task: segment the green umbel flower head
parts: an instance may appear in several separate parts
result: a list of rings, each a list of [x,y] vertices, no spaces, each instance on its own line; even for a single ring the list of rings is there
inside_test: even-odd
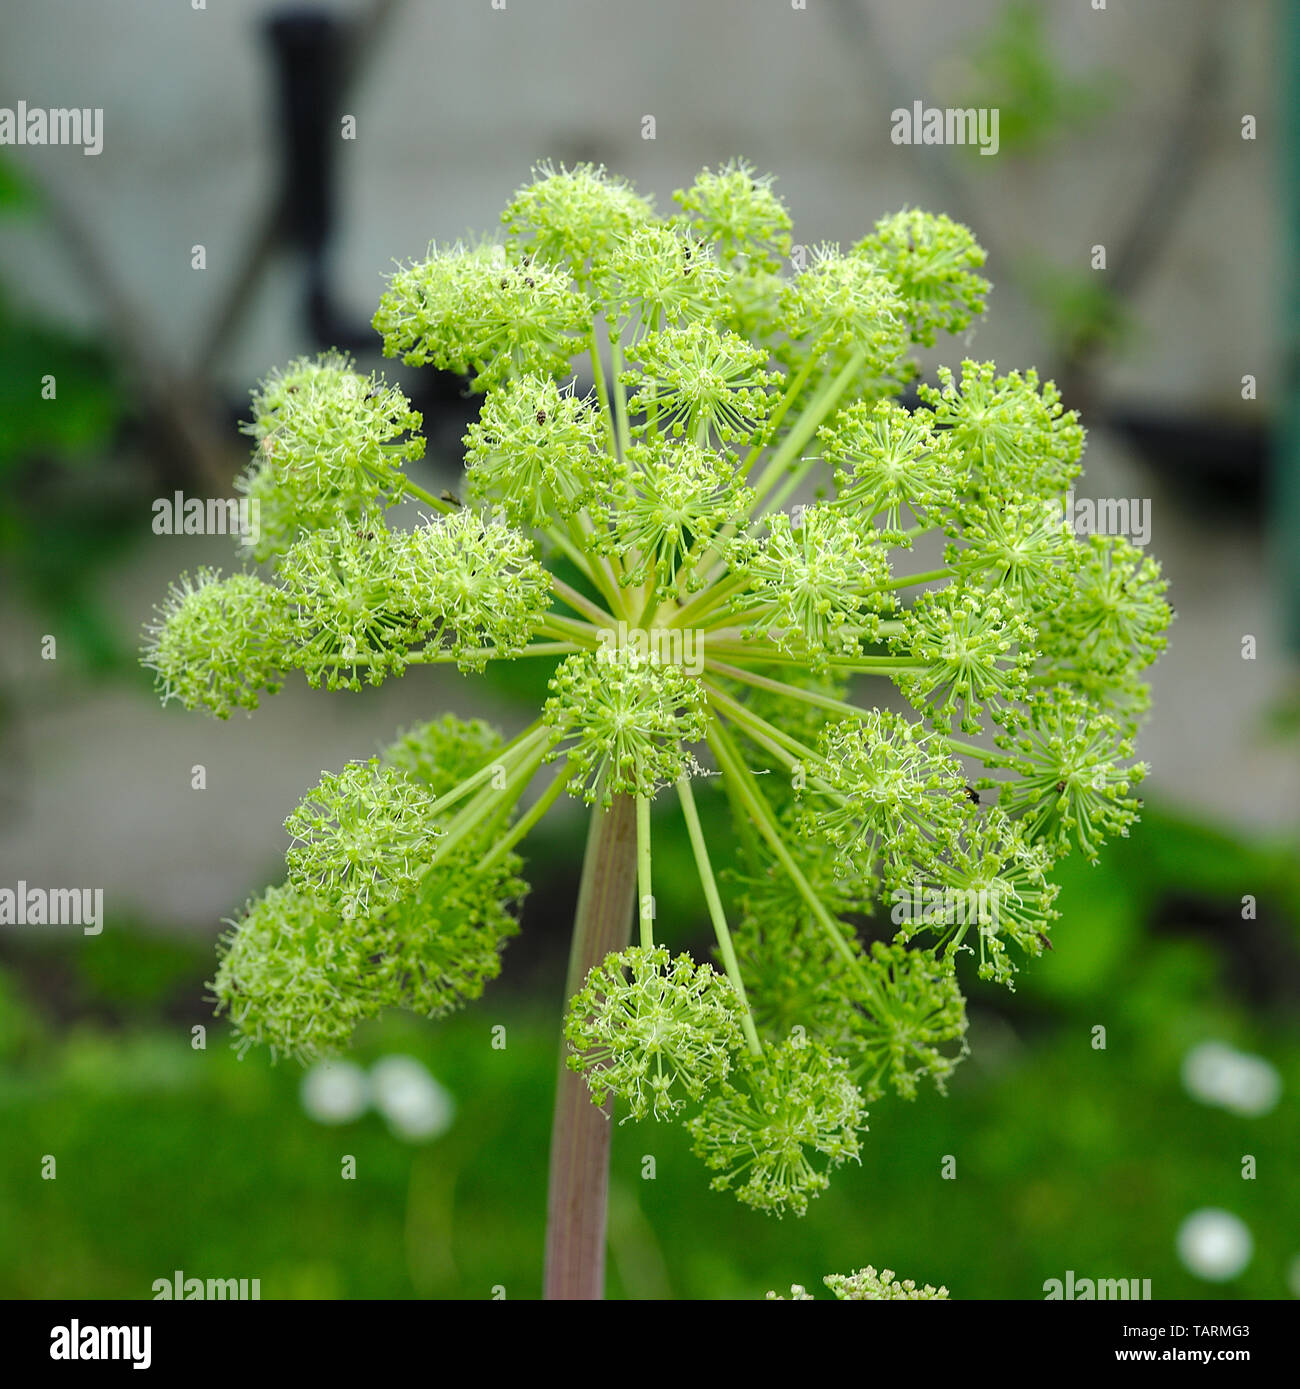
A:
[[[633,445],[627,453],[630,470],[624,489],[614,495],[609,552],[620,557],[624,571],[621,581],[625,586],[653,584],[658,594],[683,596],[699,589],[704,581],[694,561],[745,505],[747,489],[727,460],[714,451],[682,440],[669,445]]]
[[[376,377],[358,374],[344,355],[328,352],[314,361],[299,359],[283,372],[275,374],[253,394],[253,418],[244,428],[257,442],[252,462],[235,484],[257,508],[258,525],[243,543],[257,561],[284,553],[302,533],[340,523],[357,525],[365,515],[396,500],[403,491],[402,465],[423,455],[424,439],[417,433],[422,421],[399,390]]]
[[[716,1190],[732,1190],[742,1203],[771,1214],[805,1214],[809,1200],[829,1186],[829,1170],[859,1158],[859,1132],[866,1127],[862,1094],[849,1078],[847,1065],[820,1044],[795,1037],[766,1050],[762,1060],[743,1060],[734,1079],[688,1123],[696,1154],[715,1175],[710,1185]]]
[[[1029,726],[1020,736],[1000,740],[1009,750],[1007,761],[1015,777],[1003,784],[1001,804],[1014,816],[1023,817],[1027,837],[1063,854],[1076,841],[1087,859],[1095,861],[1102,843],[1112,834],[1126,836],[1139,815],[1130,789],[1146,777],[1147,764],[1133,761],[1133,745],[1120,723],[1063,685],[1037,693],[1030,705]]]
[[[374,997],[364,942],[354,933],[340,931],[326,904],[310,893],[291,886],[273,887],[251,903],[222,939],[218,971],[212,987],[220,1012],[228,1015],[238,1034],[237,1046],[242,1054],[255,1044],[268,1046],[273,1055],[288,1055],[304,1062],[343,1050],[359,1022],[375,1014]]]
[[[942,1094],[946,1081],[966,1051],[965,1036],[967,1025],[964,999],[952,971],[927,952],[876,942],[855,983],[861,1003],[851,1016],[846,1045],[859,1053],[851,1069],[869,1101],[883,1095],[886,1082],[901,1098],[914,1099],[920,1079],[929,1078]]]
[[[356,527],[348,523],[305,533],[280,561],[279,572],[284,599],[293,613],[296,648],[293,659],[311,685],[360,690],[363,679],[375,685],[405,669],[411,649],[421,643],[433,622],[430,612],[412,604],[410,586],[395,582],[407,544],[403,534],[390,531],[380,517],[372,515]]]
[[[373,324],[383,338],[385,355],[400,355],[408,365],[430,365],[472,377],[475,388],[482,390],[520,373],[564,375],[577,345],[574,338],[589,322],[589,301],[571,287],[567,273],[553,266],[521,257],[496,244],[486,243],[470,248],[459,244],[445,249],[431,248],[429,258],[397,272],[381,302]]]
[[[628,409],[646,415],[643,422],[634,426],[637,434],[666,433],[705,445],[711,440],[724,443],[755,438],[775,403],[769,389],[781,378],[763,368],[766,354],[735,334],[702,322],[645,335],[627,353],[638,370],[624,374],[623,384],[632,390]]]
[[[288,880],[251,902],[222,945],[214,992],[241,1040],[305,1058],[346,1047],[357,1025],[395,1007],[434,1019],[482,994],[518,925],[528,838],[566,792],[591,806],[595,882],[636,873],[638,944],[593,965],[590,940],[619,940],[632,923],[590,921],[602,894],[587,894],[573,945],[585,982],[567,1008],[567,1046],[598,1102],[615,1096],[631,1115],[685,1121],[717,1185],[760,1210],[799,1212],[858,1151],[866,1101],[941,1086],[966,1049],[966,970],[1006,985],[1050,940],[1057,859],[1076,845],[1090,859],[1137,821],[1135,735],[1172,613],[1157,562],[1123,539],[1075,536],[1062,506],[1080,469],[1084,432],[1050,380],[969,360],[920,382],[914,406],[898,396],[922,370],[914,351],[969,328],[985,304],[984,254],[967,227],[913,208],[885,217],[848,249],[800,244],[771,179],[735,161],[697,176],[664,217],[626,181],[592,165],[539,166],[503,211],[503,239],[440,245],[392,274],[373,321],[386,354],[462,376],[481,400],[464,439],[465,479],[431,481],[418,416],[400,390],[336,352],[295,360],[253,392],[250,464],[238,487],[258,508],[244,556],[264,569],[225,577],[207,568],[178,581],[147,631],[144,655],[163,696],[226,718],[300,672],[308,685],[356,691],[434,664],[469,678],[502,661],[528,661],[548,695],[506,737],[480,721],[434,717],[322,778],[289,816]],[[664,866],[657,825],[679,812],[694,876],[715,940],[716,972],[655,941],[684,938],[653,887]],[[840,1297],[914,1295],[869,1268],[833,1285]]]
[[[947,1300],[949,1295],[946,1287],[937,1288],[928,1284],[918,1288],[912,1279],[898,1281],[892,1269],[885,1269],[878,1274],[873,1265],[848,1275],[826,1275],[822,1281],[838,1300]],[[815,1300],[802,1284],[792,1284],[789,1300]],[[773,1291],[766,1293],[766,1300],[786,1300],[784,1296]]]
[[[766,536],[737,547],[734,565],[746,584],[732,607],[751,611],[755,619],[748,632],[752,638],[765,637],[782,651],[804,659],[813,670],[823,670],[831,659],[853,654],[863,640],[874,640],[881,631],[880,615],[891,611],[896,600],[889,588],[888,556],[871,531],[859,528],[842,510],[823,504],[801,508],[796,514],[776,513],[769,518]]]
[[[571,169],[545,162],[535,167],[533,181],[520,190],[504,211],[501,219],[508,231],[511,245],[537,261],[560,264],[582,279],[589,268],[599,267],[634,230],[650,221],[653,214],[651,203],[637,195],[627,180],[608,174],[604,168],[584,162]]]
[[[294,842],[286,857],[291,884],[328,897],[346,918],[370,914],[373,909],[410,895],[422,877],[433,839],[440,831],[432,809],[436,802],[431,790],[400,769],[375,760],[351,765],[339,773],[327,773],[284,824]]]
[[[792,221],[788,210],[773,190],[772,176],[759,174],[746,161],[730,161],[717,171],[703,170],[689,189],[678,190],[673,196],[701,237],[712,246],[728,266],[750,272],[779,270],[790,252]]]
[[[925,708],[931,718],[947,725],[959,720],[959,727],[968,732],[980,732],[985,706],[996,723],[1013,726],[1019,718],[1016,702],[1024,697],[1035,657],[1032,647],[1033,631],[1010,598],[951,586],[921,594],[905,617],[900,644],[906,648],[915,664],[900,677],[900,683],[914,705]]]
[[[933,936],[945,960],[964,950],[977,953],[979,977],[1012,986],[1017,967],[1007,948],[1012,944],[1029,957],[1037,957],[1049,943],[1047,934],[1058,913],[1052,908],[1060,887],[1046,878],[1054,857],[1044,846],[1029,844],[1019,823],[993,807],[986,815],[970,815],[963,827],[962,838],[936,866],[932,879],[894,889],[892,918],[900,928],[897,939],[908,943],[921,933]]]
[[[554,733],[557,751],[563,747],[577,778],[572,790],[590,802],[600,799],[607,805],[615,793],[653,796],[660,787],[671,784],[693,767],[689,746],[703,739],[706,729],[703,690],[680,666],[660,663],[630,648],[610,644],[594,654],[567,657],[551,681],[552,694],[545,706],[545,720]]]
[[[259,690],[274,694],[283,684],[283,670],[291,663],[289,615],[280,592],[249,573],[221,577],[219,571],[203,567],[192,576],[182,575],[171,587],[166,603],[156,609],[158,619],[147,626],[141,662],[154,671],[163,701],[175,699],[188,709],[201,708],[224,720],[235,708],[256,709]]]
[[[958,767],[935,736],[926,734],[922,725],[885,710],[873,710],[860,720],[832,722],[822,731],[815,768],[819,780],[810,784],[809,802],[802,828],[806,837],[833,845],[850,863],[881,872],[889,879],[907,881],[917,866],[931,864],[956,835],[965,802],[964,780]]]
[[[878,1275],[874,1267],[869,1265],[860,1271],[847,1275],[828,1275],[822,1280],[838,1300],[947,1300],[949,1296],[947,1288],[927,1284],[918,1288],[914,1281],[909,1279],[899,1281],[892,1269],[884,1269]]]
[[[1167,644],[1166,632],[1174,616],[1164,596],[1168,587],[1155,560],[1122,538],[1092,534],[1080,548],[1065,597],[1039,618],[1040,644],[1046,656],[1057,658],[1063,668],[1082,681],[1144,668],[1160,656]]]
[[[604,297],[636,329],[653,331],[694,319],[716,318],[723,308],[730,278],[711,244],[698,239],[680,224],[645,222],[631,230],[612,247],[603,266],[600,284]]]
[[[1040,382],[1035,370],[998,376],[993,362],[962,362],[960,387],[948,367],[939,369],[940,389],[923,384],[918,390],[938,425],[952,430],[955,444],[961,449],[972,470],[972,481],[979,492],[991,494],[987,503],[990,513],[1005,499],[1022,495],[1058,499],[1079,473],[1078,461],[1083,447],[1083,434],[1074,411],[1065,412],[1054,384]]]
[[[585,1076],[595,1104],[603,1105],[611,1093],[626,1101],[632,1119],[672,1117],[689,1101],[698,1101],[725,1079],[743,1042],[738,1018],[742,1008],[730,984],[707,965],[698,965],[685,953],[673,959],[664,947],[635,947],[609,956],[590,972],[582,989],[570,1001],[564,1034],[572,1049],[568,1065]]]
[[[967,228],[942,215],[935,216],[916,209],[906,209],[878,221],[874,232],[855,245],[854,252],[875,264],[896,289],[904,305],[903,312],[914,342],[933,347],[938,332],[961,334],[984,309],[984,301],[991,284],[975,272],[985,263],[986,255]]]
[[[845,509],[872,518],[882,518],[885,529],[900,540],[905,511],[923,521],[944,516],[944,509],[953,505],[961,478],[961,458],[948,436],[936,430],[927,412],[912,412],[892,401],[855,401],[818,432],[826,461],[834,467],[838,501]]]
[[[600,416],[589,397],[581,397],[547,377],[523,375],[487,395],[478,419],[465,436],[468,490],[473,500],[497,506],[511,525],[542,528],[554,517],[566,519],[601,501],[623,470],[604,450],[605,439]]]

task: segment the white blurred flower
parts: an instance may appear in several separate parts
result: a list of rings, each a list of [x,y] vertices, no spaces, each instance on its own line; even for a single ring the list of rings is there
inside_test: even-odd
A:
[[[451,1124],[455,1111],[453,1098],[434,1078],[418,1059],[403,1054],[380,1059],[370,1070],[371,1100],[398,1136],[415,1141],[428,1140],[444,1132]]]
[[[300,1085],[300,1101],[305,1112],[317,1122],[332,1125],[348,1123],[360,1117],[370,1105],[366,1074],[361,1067],[347,1061],[330,1061],[315,1064],[305,1074]]]
[[[1214,1208],[1206,1208],[1191,1214],[1180,1226],[1177,1236],[1177,1250],[1182,1263],[1193,1274],[1208,1281],[1225,1282],[1237,1277],[1249,1265],[1253,1252],[1253,1237],[1244,1222],[1229,1212]]]
[[[1220,1042],[1209,1041],[1192,1048],[1185,1056],[1182,1067],[1182,1082],[1189,1094],[1203,1102],[1249,1118],[1269,1113],[1278,1104],[1282,1090],[1282,1079],[1276,1068],[1264,1058],[1238,1051]]]

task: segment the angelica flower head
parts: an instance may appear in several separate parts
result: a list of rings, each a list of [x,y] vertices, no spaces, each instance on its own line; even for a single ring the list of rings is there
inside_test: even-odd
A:
[[[424,441],[418,432],[422,421],[401,392],[375,375],[365,376],[354,370],[349,357],[327,352],[314,360],[302,358],[269,378],[253,393],[252,418],[243,429],[257,441],[251,464],[237,480],[236,487],[258,505],[259,525],[244,541],[246,549],[259,561],[281,554],[304,532],[341,523],[358,523],[364,515],[397,499],[403,491],[401,469],[423,455]]]
[[[889,559],[874,535],[841,510],[824,504],[803,507],[797,514],[777,513],[768,518],[766,535],[737,546],[734,564],[746,583],[732,607],[752,610],[751,637],[764,636],[784,652],[806,659],[812,669],[824,669],[832,658],[851,654],[880,633],[880,616],[893,610],[895,600],[889,586]]]
[[[929,952],[876,942],[860,973],[861,978],[850,983],[859,1005],[850,1016],[845,1046],[858,1052],[851,1068],[869,1101],[882,1095],[886,1082],[904,1099],[915,1098],[921,1078],[928,1078],[941,1093],[956,1064],[966,1053],[965,1035],[967,1027],[965,1002],[953,970]]]
[[[193,576],[183,575],[173,583],[165,603],[156,609],[157,619],[146,627],[141,662],[156,673],[163,700],[177,699],[186,709],[202,708],[224,720],[235,708],[256,709],[260,690],[273,694],[283,685],[283,671],[289,664],[290,618],[280,593],[250,573],[221,577],[220,572],[203,566]]]
[[[962,950],[978,956],[978,976],[1013,987],[1017,965],[1008,948],[1012,944],[1027,957],[1038,957],[1049,944],[1048,932],[1059,913],[1053,908],[1060,886],[1047,878],[1055,856],[1046,846],[1031,843],[1021,826],[995,807],[986,814],[968,816],[947,857],[935,865],[932,879],[924,883],[919,875],[912,886],[895,889],[893,919],[901,926],[897,939],[908,943],[920,934],[932,935],[945,960]]]
[[[651,203],[639,196],[625,179],[609,174],[603,167],[582,162],[571,169],[545,162],[535,167],[533,180],[519,190],[502,214],[502,222],[508,229],[511,245],[539,261],[563,264],[581,278],[588,267],[597,266],[636,228],[648,222],[653,215]]]
[[[584,1074],[595,1103],[603,1105],[611,1092],[627,1102],[632,1119],[672,1117],[687,1100],[699,1101],[726,1077],[743,1042],[738,1019],[743,1008],[727,981],[706,965],[698,965],[685,953],[673,959],[663,946],[651,948],[635,947],[609,956],[591,971],[583,987],[570,1001],[564,1035],[572,1048],[568,1066]]]
[[[571,387],[563,388],[549,377],[523,374],[487,394],[478,418],[465,435],[468,491],[473,501],[496,506],[513,526],[543,528],[552,517],[566,519],[598,501],[621,474],[620,465],[605,452],[600,416],[590,397],[579,397]]]
[[[912,1279],[898,1280],[893,1270],[887,1268],[878,1273],[873,1266],[869,1265],[858,1272],[846,1275],[828,1275],[822,1280],[839,1300],[948,1300],[948,1288],[926,1284],[919,1288]]]
[[[950,586],[921,594],[907,614],[899,641],[915,663],[898,678],[914,704],[942,723],[956,722],[963,731],[979,733],[986,705],[994,722],[1013,726],[1020,716],[1016,702],[1024,697],[1035,658],[1032,643],[1035,634],[1011,598],[999,593],[991,594]]]
[[[948,1300],[948,1289],[927,1284],[918,1288],[914,1281],[897,1279],[893,1270],[887,1268],[878,1273],[873,1266],[869,1265],[859,1271],[846,1275],[826,1275],[822,1281],[838,1300]],[[792,1284],[789,1300],[815,1300],[802,1284]],[[766,1295],[767,1301],[786,1300],[784,1296],[770,1290]]]
[[[436,799],[427,788],[401,769],[372,760],[351,764],[339,773],[327,773],[284,823],[294,843],[285,857],[291,884],[324,895],[348,918],[369,913],[377,902],[390,902],[412,892],[423,874],[429,841],[441,832],[431,811]]]
[[[563,662],[552,679],[543,717],[554,733],[556,757],[562,748],[578,777],[574,789],[590,802],[600,799],[607,804],[616,793],[650,796],[692,769],[691,745],[703,739],[706,729],[703,693],[698,683],[686,675],[680,666],[658,662],[629,647],[605,646],[597,654],[572,655]]]
[[[948,367],[939,368],[939,389],[922,383],[918,390],[936,425],[950,430],[969,463],[973,486],[988,495],[990,510],[998,505],[998,499],[1018,496],[1059,497],[1078,475],[1084,435],[1074,411],[1065,411],[1053,382],[1040,383],[1036,370],[996,375],[995,363],[966,360],[962,362],[960,385]]]
[[[624,585],[653,584],[658,593],[683,595],[701,588],[703,580],[693,560],[745,506],[747,489],[730,462],[715,451],[684,440],[631,447],[627,452],[629,471],[622,489],[610,495],[611,516],[608,552],[619,555],[624,571],[621,581]]]
[[[589,321],[589,301],[570,285],[568,275],[554,266],[522,256],[498,244],[486,242],[471,248],[460,244],[442,249],[431,247],[427,260],[414,263],[395,274],[374,318],[374,326],[383,338],[385,355],[400,355],[408,365],[431,364],[441,369],[471,376],[481,390],[522,372],[564,376],[576,346],[575,338]]]
[[[500,662],[529,661],[548,693],[510,738],[480,721],[434,717],[322,777],[288,816],[287,881],[251,901],[222,943],[214,994],[242,1040],[303,1058],[342,1049],[358,1024],[396,1006],[433,1019],[482,995],[519,925],[529,836],[564,793],[591,806],[595,882],[636,881],[638,944],[618,949],[631,921],[591,921],[618,894],[584,893],[565,1028],[569,1059],[598,1105],[615,1098],[631,1117],[683,1121],[717,1188],[762,1211],[799,1213],[860,1150],[867,1102],[943,1085],[966,1051],[966,972],[1004,984],[1049,945],[1059,857],[1077,847],[1090,860],[1137,822],[1135,736],[1172,614],[1157,561],[1123,539],[1075,537],[1062,509],[1081,466],[1084,432],[1050,380],[971,359],[919,382],[915,404],[897,397],[923,371],[913,352],[969,327],[985,308],[984,253],[967,227],[912,207],[886,217],[849,247],[794,248],[792,218],[768,177],[735,160],[680,188],[670,217],[602,167],[541,165],[505,206],[502,239],[439,245],[392,273],[373,320],[385,354],[461,376],[481,399],[464,441],[463,505],[422,473],[421,420],[400,390],[336,352],[294,361],[254,392],[244,493],[259,503],[261,527],[246,549],[258,572],[181,576],[147,629],[143,655],[163,696],[226,718],[300,673],[309,685],[355,691],[441,664],[469,678]],[[658,943],[687,924],[656,920],[654,882],[665,864],[657,825],[679,813],[718,969]],[[833,1285],[838,1297],[928,1296],[869,1268]],[[636,838],[604,829],[615,806]]]
[[[712,244],[691,234],[683,224],[652,221],[637,224],[613,245],[601,267],[600,287],[604,296],[633,326],[652,331],[688,320],[716,317],[721,310],[730,279]]]
[[[805,836],[826,841],[851,860],[879,868],[889,880],[906,877],[917,864],[931,864],[956,835],[965,803],[964,782],[959,768],[937,739],[920,725],[885,710],[873,710],[864,719],[829,723],[820,736],[816,769],[823,783],[811,786],[802,827]]]
[[[1001,805],[1023,822],[1030,842],[1042,844],[1061,854],[1077,843],[1086,858],[1095,862],[1104,839],[1113,834],[1126,837],[1138,814],[1129,790],[1145,778],[1147,764],[1133,761],[1133,744],[1120,721],[1096,708],[1064,684],[1036,693],[1030,704],[1028,726],[1022,733],[998,740],[1008,749],[1006,761],[1014,776],[1001,784]]]
[[[829,1172],[847,1161],[858,1161],[866,1114],[861,1093],[849,1078],[847,1064],[820,1044],[795,1036],[767,1050],[761,1060],[747,1059],[738,1067],[736,1077],[687,1124],[697,1154],[715,1174],[711,1184],[715,1190],[732,1190],[743,1204],[773,1214],[805,1214],[809,1200],[829,1186]]]
[[[938,332],[961,334],[982,311],[991,284],[976,272],[985,262],[986,256],[969,229],[942,215],[936,217],[917,209],[906,209],[878,220],[874,232],[853,246],[854,253],[872,261],[895,287],[903,303],[913,342],[933,347]]]
[[[927,411],[913,412],[888,399],[873,402],[857,401],[838,413],[833,423],[818,430],[826,461],[834,467],[838,504],[870,519],[884,516],[884,529],[903,543],[901,532],[907,513],[923,520],[942,516],[955,504],[962,471],[962,456],[946,434],[936,430]]]
[[[638,369],[625,375],[624,384],[633,388],[628,408],[645,414],[645,421],[635,426],[637,434],[645,435],[652,430],[686,438],[702,445],[714,440],[720,443],[754,439],[775,402],[770,389],[780,377],[763,369],[766,354],[731,332],[698,322],[646,335],[629,349],[628,356]]]
[[[744,269],[774,271],[779,269],[790,253],[792,220],[787,209],[774,190],[772,176],[761,174],[743,160],[731,160],[716,171],[702,170],[690,188],[678,190],[673,196],[706,243],[716,246],[720,256],[730,263],[739,261]]]

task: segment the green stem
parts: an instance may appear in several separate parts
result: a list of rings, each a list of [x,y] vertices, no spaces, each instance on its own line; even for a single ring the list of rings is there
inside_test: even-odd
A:
[[[434,802],[427,813],[432,817],[469,794],[492,776],[496,768],[504,765],[522,752],[535,741],[549,736],[549,730],[544,727],[540,719],[535,721],[508,743],[498,750],[489,761]]]
[[[511,659],[529,656],[546,656],[572,653],[580,648],[576,644],[567,641],[532,643],[512,652],[509,657],[502,657],[501,652],[495,648],[479,648],[461,652],[450,650],[424,648],[419,651],[410,653],[406,659],[408,665],[446,664],[459,662],[470,658]],[[371,658],[358,656],[349,661],[349,665],[363,667],[372,664]],[[544,631],[545,624],[537,630]]]
[[[713,674],[734,680],[849,717],[865,718],[873,711],[814,691],[807,690],[708,658],[704,668]],[[939,733],[939,740],[951,751],[972,757],[988,765],[999,765],[997,752]],[[728,713],[738,722],[737,710],[749,718],[757,718],[721,691],[715,691],[718,701],[725,701]],[[763,724],[770,733],[778,734],[788,742],[794,742],[770,725]]]
[[[817,765],[821,760],[816,752],[797,739],[765,721],[707,681],[704,686],[708,699],[720,712],[724,713],[756,743],[792,771],[800,765],[806,770]],[[812,777],[812,784],[843,801],[843,797],[819,777]]]
[[[726,973],[743,1007],[741,1022],[751,1054],[757,1057],[762,1055],[762,1047],[752,1016],[705,841],[689,779],[684,775],[677,781],[677,788],[695,860]]]
[[[574,765],[567,761],[565,766],[557,773],[545,791],[530,808],[502,838],[486,853],[477,866],[477,871],[483,872],[521,841],[544,816],[562,792],[575,771]]]
[[[641,946],[648,950],[654,947],[653,928],[654,904],[653,900],[651,870],[651,843],[650,798],[638,793],[636,800],[637,869],[638,877],[638,915]]]
[[[918,584],[932,582],[953,577],[953,571],[945,567],[918,574],[894,578],[882,585],[883,589],[892,590]]]
[[[763,501],[857,375],[866,359],[866,349],[857,348],[839,373],[822,387],[807,405],[762,472],[754,487],[754,497],[749,516],[754,518],[761,513]],[[733,523],[720,531],[708,553],[701,559],[701,569],[705,571],[707,580],[713,579],[720,566],[718,554],[721,545],[739,530]],[[819,355],[813,346],[808,359],[811,364]]]
[[[710,659],[705,662],[707,669],[716,674],[781,696],[810,704],[842,715],[854,717],[866,717],[870,711],[862,707],[813,691],[804,689],[727,664]]]
[[[713,610],[746,582],[747,575],[733,573],[711,585],[687,603],[675,613],[668,625],[675,627],[695,624],[704,616]]]
[[[592,365],[594,382],[603,417],[607,427],[611,456],[617,462],[620,457],[616,426],[609,395],[603,363],[599,349],[595,322],[593,321],[588,338],[588,344]]]
[[[547,635],[569,640],[586,649],[592,649],[599,644],[602,633],[609,630],[610,624],[607,619],[606,625],[599,627],[565,618],[552,612],[538,626],[536,630]]]
[[[586,555],[566,536],[556,527],[550,527],[544,532],[601,594],[615,611],[619,611],[622,605],[617,585],[602,561],[596,564],[590,564]],[[588,610],[596,612],[603,611],[552,575],[552,585],[558,595],[561,587],[588,605]]]
[[[551,580],[552,588],[558,598],[574,611],[582,613],[591,619],[597,626],[613,626],[613,620],[608,612],[563,581],[552,575]]]
[[[801,413],[797,421],[767,464],[755,487],[755,503],[760,503],[812,437],[816,430],[857,375],[866,359],[866,349],[857,348],[839,373],[821,388]]]
[[[390,469],[386,472],[377,472],[376,476],[383,480],[397,483],[406,494],[415,499],[422,501],[444,515],[451,514],[460,509],[457,505],[435,496],[411,480],[403,473],[396,469]]]
[[[631,446],[629,418],[628,414],[626,390],[622,380],[623,360],[620,341],[617,329],[611,328],[609,332],[609,339],[611,355],[611,372],[616,428],[616,435],[624,458]]]
[[[802,391],[818,359],[817,351],[810,351],[807,356],[803,365],[794,377],[790,379],[781,400],[768,423],[767,438],[774,438],[790,407]],[[754,445],[742,464],[741,471],[743,475],[747,476],[761,456],[764,444],[760,442]]]
[[[706,642],[707,650],[723,655],[743,656],[764,664],[789,664],[808,670],[807,657],[796,656],[775,647],[756,642],[709,638]],[[859,656],[829,661],[824,669],[841,673],[853,673],[889,676],[921,669],[923,663],[909,658]]]
[[[649,628],[652,621],[662,601],[662,597],[653,573],[648,595],[637,623],[639,628]]]
[[[780,508],[797,489],[820,459],[813,455],[803,459],[797,467],[791,470],[783,483],[771,497],[758,504],[751,517],[749,528],[751,532],[756,528],[763,514]]]
[[[874,985],[862,969],[860,960],[847,943],[835,920],[792,858],[771,813],[753,783],[753,778],[740,759],[734,744],[724,728],[715,721],[708,740],[723,774],[733,779],[741,800],[793,883],[864,990],[874,998],[878,996]]]
[[[528,744],[526,753],[516,754],[519,763],[508,775],[503,786],[484,786],[474,797],[451,821],[430,860],[431,867],[443,861],[467,836],[476,831],[490,833],[495,825],[507,816],[541,765],[551,747],[552,730],[545,728],[539,731],[544,737],[542,741]]]

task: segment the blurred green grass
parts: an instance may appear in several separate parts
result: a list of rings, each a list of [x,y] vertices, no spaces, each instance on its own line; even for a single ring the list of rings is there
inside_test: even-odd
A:
[[[951,1288],[954,1297],[1038,1298],[1048,1277],[1151,1277],[1155,1296],[1288,1297],[1287,1268],[1300,1251],[1300,1201],[1292,1182],[1299,1139],[1300,1041],[1285,993],[1257,998],[1237,956],[1247,937],[1283,954],[1274,984],[1294,970],[1296,929],[1277,904],[1295,903],[1296,858],[1285,846],[1249,848],[1152,811],[1138,832],[1096,869],[1069,863],[1054,951],[1025,971],[1016,994],[973,987],[971,1051],[948,1096],[874,1105],[861,1166],[843,1170],[804,1220],[765,1218],[708,1189],[706,1174],[675,1127],[625,1124],[616,1129],[612,1179],[609,1292],[625,1297],[750,1298],[870,1263]],[[9,950],[0,1003],[0,1295],[147,1298],[158,1277],[260,1277],[263,1297],[389,1298],[536,1297],[539,1292],[557,1022],[506,987],[441,1025],[393,1016],[362,1032],[354,1059],[365,1065],[393,1052],[418,1056],[457,1100],[451,1129],[425,1145],[398,1140],[376,1114],[332,1128],[308,1118],[298,1099],[301,1068],[232,1054],[224,1027],[209,1027],[207,1050],[191,1050],[190,1035],[210,950],[111,925],[94,943]],[[1184,1093],[1178,1071],[1188,1047],[1213,1038],[1266,1056],[1283,1076],[1284,1100],[1272,1113],[1251,1119],[1204,1106]],[[1179,1222],[1204,1205],[1233,1210],[1254,1232],[1255,1257],[1240,1278],[1224,1286],[1202,1283],[1179,1266],[1173,1245]],[[1224,934],[1179,928],[1179,901],[1238,918],[1242,891],[1259,894],[1260,916]],[[62,971],[76,975],[73,991],[32,987]],[[1242,1155],[1256,1156],[1258,1178],[1241,1179]],[[357,1180],[341,1179],[343,1155],[356,1156]],[[41,1180],[43,1155],[57,1158],[57,1179]],[[956,1158],[956,1180],[940,1178],[945,1154]],[[495,1025],[507,1027],[505,1050],[490,1045]],[[1091,1046],[1097,1024],[1108,1029],[1105,1051]]]

